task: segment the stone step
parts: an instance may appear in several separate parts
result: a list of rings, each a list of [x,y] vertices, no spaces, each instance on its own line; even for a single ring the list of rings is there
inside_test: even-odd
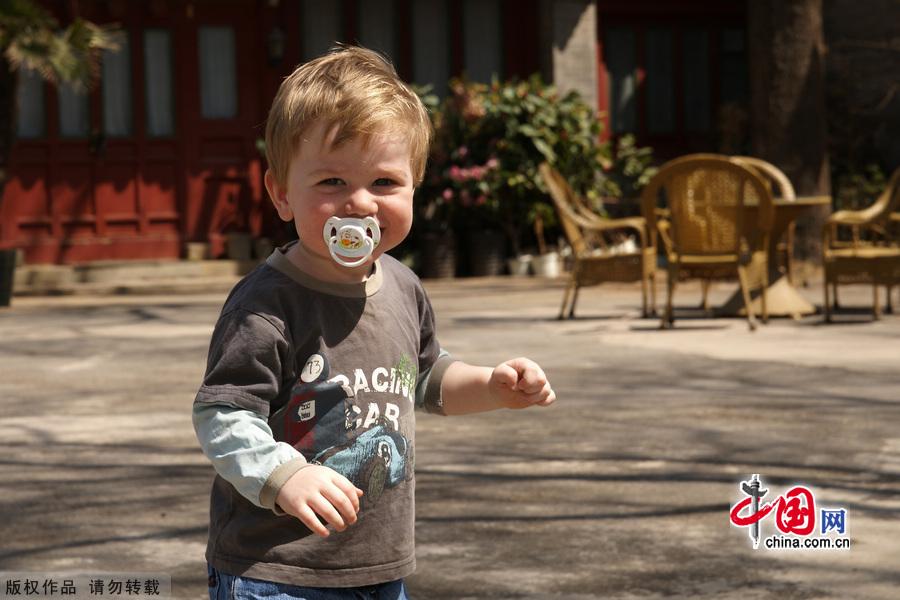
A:
[[[260,261],[205,260],[201,261],[100,261],[79,265],[21,265],[16,270],[14,284],[14,294],[19,295],[163,293],[174,293],[181,291],[188,293],[198,293],[206,290],[218,292],[229,289],[242,276],[254,268]]]

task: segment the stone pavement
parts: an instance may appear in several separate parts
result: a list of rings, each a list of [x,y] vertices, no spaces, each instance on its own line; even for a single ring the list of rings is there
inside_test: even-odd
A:
[[[425,415],[418,422],[418,572],[408,581],[413,598],[896,598],[900,582],[900,398],[900,316],[873,322],[863,309],[841,314],[839,324],[824,327],[819,316],[798,321],[776,320],[752,334],[741,319],[684,318],[669,332],[637,315],[638,288],[610,285],[582,291],[578,320],[555,321],[563,282],[496,278],[427,283],[437,314],[441,342],[456,356],[488,366],[522,353],[543,364],[560,398],[555,407],[446,419]],[[86,572],[153,571],[172,573],[176,598],[205,598],[204,545],[211,469],[198,449],[189,420],[190,405],[203,371],[209,335],[224,294],[15,298],[13,308],[0,311],[0,499],[0,571]],[[850,550],[753,550],[746,530],[729,525],[729,507],[743,498],[738,485],[752,473],[760,473],[770,501],[797,483],[812,488],[819,508],[846,508]],[[844,303],[866,306],[871,294],[863,287],[841,292]],[[697,287],[685,286],[677,298],[684,307],[700,301]],[[774,513],[762,522],[763,539],[776,535]],[[714,288],[713,301],[722,301],[733,289],[724,283]],[[802,290],[813,302],[820,302],[820,288]]]

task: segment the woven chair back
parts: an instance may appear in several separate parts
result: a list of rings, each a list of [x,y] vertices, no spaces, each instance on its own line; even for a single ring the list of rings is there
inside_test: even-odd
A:
[[[796,200],[796,194],[792,184],[786,175],[776,166],[760,158],[747,156],[734,156],[741,163],[751,167],[757,174],[761,175],[766,188],[771,191],[773,198],[779,198],[782,200],[792,202]],[[748,198],[752,197],[752,190],[748,190]]]
[[[578,224],[584,219],[574,210],[575,193],[560,174],[546,163],[542,163],[539,167],[539,171],[547,187],[552,200],[556,208],[564,234],[576,255],[584,254],[589,248]]]
[[[653,178],[645,191],[645,214],[648,201],[655,204],[657,196],[663,194],[665,203],[669,209],[674,250],[680,255],[735,255],[742,252],[742,241],[754,226],[761,231],[770,231],[774,214],[771,194],[758,174],[728,157],[704,154],[686,156],[666,163]],[[758,204],[759,221],[754,224],[746,223],[746,204]]]

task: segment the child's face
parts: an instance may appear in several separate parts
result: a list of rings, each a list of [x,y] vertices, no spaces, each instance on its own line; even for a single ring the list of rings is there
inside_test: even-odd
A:
[[[290,164],[285,189],[278,185],[270,173],[266,173],[266,184],[280,217],[285,221],[293,220],[301,243],[313,259],[328,259],[317,262],[319,267],[328,269],[332,266],[339,277],[349,271],[368,273],[374,260],[401,242],[409,232],[412,224],[413,181],[408,143],[401,135],[374,135],[366,148],[361,139],[353,139],[338,148],[331,148],[332,132],[326,131],[323,124],[317,123],[308,130]],[[381,232],[381,240],[368,262],[350,270],[333,262],[323,237],[324,223],[332,216],[361,218],[372,217],[378,222]]]

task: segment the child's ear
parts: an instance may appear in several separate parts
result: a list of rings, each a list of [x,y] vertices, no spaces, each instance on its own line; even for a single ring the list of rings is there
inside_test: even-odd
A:
[[[271,169],[267,169],[264,178],[265,185],[271,200],[279,216],[282,220],[287,222],[293,220],[293,214],[290,206],[287,200],[287,190],[279,185]]]

